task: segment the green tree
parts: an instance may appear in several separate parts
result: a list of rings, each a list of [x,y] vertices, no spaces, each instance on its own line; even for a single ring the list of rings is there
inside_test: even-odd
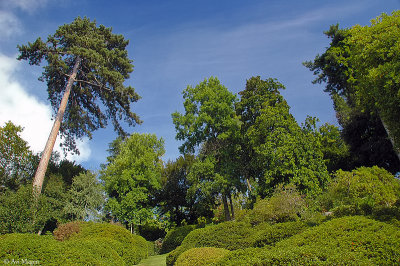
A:
[[[183,91],[185,113],[183,114],[176,112],[172,114],[173,122],[177,132],[176,139],[184,141],[180,148],[181,154],[198,152],[199,154],[196,164],[198,168],[192,167],[193,171],[202,167],[201,165],[206,164],[209,168],[211,160],[213,163],[213,172],[216,176],[203,176],[199,173],[192,173],[191,181],[195,184],[199,184],[198,188],[203,187],[197,192],[208,194],[209,196],[214,195],[221,194],[225,209],[226,219],[230,221],[230,214],[227,201],[234,189],[240,186],[239,176],[233,175],[234,165],[234,157],[236,146],[234,140],[238,137],[240,126],[240,122],[235,113],[234,107],[237,100],[236,96],[230,92],[220,82],[217,78],[212,77],[207,80],[206,79],[195,87],[189,86]],[[224,185],[220,187],[218,192],[214,191],[205,191],[213,186],[206,184],[217,180],[221,181]]]
[[[400,91],[399,86],[400,80],[398,75],[400,68],[399,63],[400,45],[400,11],[395,11],[390,15],[383,14],[371,21],[371,26],[363,26],[357,25],[349,29],[349,37],[345,39],[346,44],[349,48],[350,52],[349,61],[352,67],[349,77],[349,82],[354,85],[360,104],[364,110],[372,112],[379,116],[385,128],[397,154],[400,161],[400,125],[399,121],[400,111]]]
[[[332,97],[339,124],[342,128],[341,136],[349,146],[350,153],[349,164],[349,169],[361,166],[370,166],[377,165],[386,169],[394,173],[400,169],[400,161],[390,141],[380,116],[373,105],[363,103],[360,98],[359,87],[353,76],[355,69],[350,59],[351,55],[353,51],[349,45],[348,40],[353,32],[348,29],[339,29],[339,25],[332,25],[328,31],[324,32],[331,40],[330,45],[322,55],[317,55],[313,61],[305,62],[304,65],[314,72],[317,77],[312,83],[326,83],[326,90]]]
[[[48,162],[59,130],[64,140],[65,149],[74,152],[78,152],[75,140],[85,136],[92,137],[91,132],[99,128],[104,128],[110,119],[115,129],[121,135],[125,134],[120,122],[122,119],[131,126],[141,122],[136,114],[131,111],[131,103],[136,101],[140,98],[133,88],[123,84],[133,70],[132,62],[128,57],[126,47],[129,42],[121,35],[113,34],[111,29],[101,25],[97,27],[96,22],[92,22],[87,18],[77,18],[70,24],[66,24],[58,28],[55,34],[49,36],[45,43],[40,37],[34,42],[27,45],[18,46],[20,53],[18,60],[28,60],[31,65],[40,65],[43,59],[47,62],[40,80],[47,82],[49,98],[54,111],[58,110],[54,124],[37,170],[33,185],[40,194]]]
[[[108,195],[108,200],[106,204],[106,209],[110,211],[112,216],[122,222],[126,222],[130,226],[132,231],[136,225],[141,225],[154,218],[153,207],[151,203],[156,190],[161,188],[160,182],[162,171],[162,164],[161,157],[164,153],[164,141],[151,134],[142,134],[134,133],[119,145],[118,150],[118,154],[114,157],[110,161],[101,172],[101,178],[104,182],[105,190]]]
[[[242,135],[244,139],[242,143],[244,153],[242,162],[244,163],[243,172],[257,183],[257,193],[263,197],[270,195],[278,184],[294,184],[301,191],[309,195],[314,195],[322,191],[329,177],[324,163],[319,140],[315,137],[314,133],[301,128],[289,111],[289,106],[279,91],[285,87],[274,79],[263,80],[259,77],[252,77],[247,81],[245,90],[240,92],[241,98],[236,109],[242,120]]]
[[[17,190],[20,185],[25,183],[31,179],[34,173],[33,156],[26,141],[21,138],[20,135],[24,128],[15,125],[10,121],[0,128],[0,191],[7,189]]]
[[[105,198],[104,191],[102,184],[97,180],[96,175],[89,171],[77,175],[73,178],[73,182],[70,188],[67,192],[67,199],[66,203],[64,207],[64,211],[69,220],[82,220],[91,219],[95,218],[99,216],[99,212],[103,206],[105,202]]]
[[[198,198],[191,196],[188,191],[192,185],[188,177],[192,166],[195,161],[195,155],[186,154],[181,156],[174,161],[169,161],[165,164],[161,181],[162,188],[159,192],[156,200],[160,206],[161,210],[163,214],[168,214],[171,223],[174,223],[179,226],[183,220],[191,224],[195,224],[198,218],[203,217],[212,218],[212,210],[213,205],[208,204]]]
[[[317,128],[316,124],[319,120],[316,118],[311,117],[307,117],[305,122],[302,126],[304,131],[314,134],[315,138],[319,141],[320,145],[320,149],[322,152],[324,161],[330,173],[339,169],[348,170],[352,164],[348,145],[344,141],[341,136],[340,129],[336,126],[326,123]]]

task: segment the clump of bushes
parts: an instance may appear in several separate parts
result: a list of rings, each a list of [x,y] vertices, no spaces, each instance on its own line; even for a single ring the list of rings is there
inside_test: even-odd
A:
[[[306,203],[305,201],[294,185],[288,185],[284,187],[281,185],[276,188],[273,194],[270,198],[266,198],[261,200],[258,200],[254,206],[253,210],[250,211],[245,215],[239,218],[239,220],[249,222],[254,225],[265,222],[274,223],[279,223],[291,221],[296,221],[300,219],[300,214],[304,211],[306,207]]]
[[[280,223],[272,225],[267,224],[260,228],[255,228],[255,234],[251,237],[255,240],[252,246],[257,247],[263,247],[268,245],[272,245],[282,240],[290,237],[306,230],[308,227],[306,223],[299,221],[295,221],[297,222],[292,222]]]
[[[396,202],[400,200],[400,181],[385,169],[376,166],[372,167],[361,167],[350,172],[340,170],[335,173],[335,177],[329,185],[326,193],[321,198],[322,207],[326,210],[331,210],[336,217],[348,215],[370,215],[382,208],[390,208],[394,206]]]
[[[28,263],[46,265],[124,265],[123,261],[111,248],[93,241],[90,243],[85,243],[75,242],[68,245],[63,242],[56,241],[52,236],[40,236],[33,234],[22,234],[14,233],[0,236],[0,261],[4,262],[7,261],[11,263],[14,261],[15,264],[30,264]]]
[[[131,265],[139,263],[144,258],[148,257],[148,245],[146,240],[142,237],[137,235],[133,235],[126,229],[116,225],[105,223],[83,222],[79,222],[79,232],[68,235],[68,241],[78,241],[96,239],[108,240],[106,242],[111,243],[111,247],[118,253],[127,265]],[[59,228],[63,228],[67,227],[72,228],[65,225]],[[58,229],[56,229],[55,234],[58,234]]]
[[[305,230],[307,226],[305,223],[298,221],[272,225],[268,223],[264,223],[254,226],[248,223],[231,221],[200,229],[195,230],[189,233],[180,246],[167,255],[167,265],[173,265],[180,255],[187,250],[192,248],[209,247],[223,248],[229,250],[235,250],[258,246],[269,245]]]
[[[187,235],[192,231],[198,227],[195,225],[186,225],[184,226],[178,227],[172,230],[168,231],[163,241],[160,253],[163,254],[167,253],[173,250],[179,246]]]
[[[266,265],[277,264],[281,265],[290,264],[313,264],[317,265],[322,264],[332,265],[341,264],[375,265],[388,264],[397,264],[400,259],[400,232],[396,226],[374,220],[361,216],[352,216],[333,219],[318,226],[314,227],[294,236],[281,241],[274,246],[269,246],[262,248],[253,248],[242,250],[232,251],[219,261],[217,265]]]
[[[228,250],[222,248],[205,247],[201,248],[193,248],[186,251],[180,255],[175,264],[177,266],[190,266],[209,265],[216,262],[222,258],[229,253],[229,250]]]
[[[32,234],[12,234],[0,236],[0,258],[12,261],[34,260],[38,260],[41,264],[64,265],[133,265],[138,263],[154,251],[154,245],[150,246],[145,239],[140,236],[133,235],[127,230],[119,226],[105,223],[81,222],[72,222],[60,226],[55,231],[54,236],[39,236]]]

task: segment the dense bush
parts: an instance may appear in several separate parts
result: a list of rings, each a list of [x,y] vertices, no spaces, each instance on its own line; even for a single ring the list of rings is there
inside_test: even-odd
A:
[[[278,224],[263,223],[256,226],[252,226],[248,223],[231,221],[200,229],[195,230],[189,233],[180,246],[167,255],[167,265],[172,265],[183,252],[192,248],[205,247],[210,247],[223,248],[229,250],[235,250],[258,246],[269,245],[302,231],[306,229],[306,224],[299,222],[293,222]]]
[[[83,243],[75,242],[70,245],[65,245],[65,242],[61,242],[54,240],[52,236],[40,236],[33,234],[10,234],[6,235],[0,236],[0,261],[7,263],[7,262],[15,264],[26,264],[57,265],[120,265],[124,262],[114,253],[112,249],[104,245],[99,244],[94,241],[90,243]]]
[[[192,266],[209,265],[216,262],[229,253],[229,250],[224,249],[220,248],[206,247],[202,247],[204,248],[193,248],[186,251],[180,255],[175,264],[177,266]]]
[[[181,226],[169,231],[165,237],[164,242],[163,240],[162,247],[160,253],[163,254],[167,253],[173,250],[180,245],[184,239],[189,233],[195,229],[196,229],[196,225],[187,225],[185,226]]]
[[[371,265],[391,265],[398,264],[400,257],[400,232],[396,226],[366,218],[361,216],[339,218],[326,222],[319,226],[314,227],[294,236],[279,242],[273,247],[269,246],[262,248],[252,248],[243,250],[233,251],[228,254],[218,262],[218,265],[242,265],[301,264],[312,264],[316,265],[323,264],[331,265],[342,264]]]
[[[300,194],[296,189],[294,185],[287,185],[286,187],[278,186],[275,191],[271,198],[262,199],[257,201],[255,205],[253,210],[249,211],[248,214],[240,218],[240,220],[248,221],[252,224],[258,224],[264,222],[269,222],[271,223],[293,221],[299,220],[301,212],[305,209],[306,204],[304,200]]]
[[[132,265],[138,263],[142,259],[147,257],[149,252],[149,247],[146,240],[140,236],[132,235],[128,230],[116,225],[104,223],[82,222],[78,223],[74,223],[79,225],[79,229],[78,233],[72,232],[70,235],[66,234],[68,241],[64,242],[68,242],[72,241],[76,242],[86,240],[99,240],[106,241],[117,253],[127,265]],[[55,231],[55,235],[59,235],[59,231],[63,230],[63,228],[73,228],[73,226],[63,225]]]
[[[307,229],[309,227],[305,223],[299,221],[295,222],[280,223],[272,225],[267,224],[257,229],[253,237],[254,241],[253,246],[258,247],[262,247],[276,243],[286,238],[290,237],[299,233]]]
[[[321,202],[325,210],[332,210],[336,216],[364,214],[368,215],[373,213],[375,209],[385,207],[392,207],[400,198],[400,181],[384,169],[375,166],[373,167],[361,167],[350,172],[340,170],[335,173],[335,177],[329,185],[327,192],[321,197]]]

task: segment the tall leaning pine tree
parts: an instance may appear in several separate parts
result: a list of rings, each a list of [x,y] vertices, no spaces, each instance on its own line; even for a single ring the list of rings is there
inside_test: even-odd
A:
[[[123,84],[133,70],[132,60],[129,59],[126,48],[129,42],[121,35],[112,34],[112,28],[107,28],[103,25],[97,26],[95,21],[91,22],[88,18],[77,17],[71,24],[66,24],[58,28],[54,35],[50,35],[45,43],[40,37],[34,42],[27,45],[18,46],[20,54],[18,60],[28,60],[30,65],[41,65],[43,59],[47,62],[39,80],[47,82],[48,97],[55,113],[53,126],[33,181],[33,188],[38,196],[41,192],[44,178],[47,167],[58,133],[64,138],[63,146],[64,150],[79,153],[76,144],[76,139],[80,139],[85,136],[92,138],[91,132],[99,128],[104,128],[110,120],[119,136],[127,134],[121,126],[121,119],[131,126],[141,123],[139,117],[131,111],[131,103],[136,102],[140,97],[132,87]]]

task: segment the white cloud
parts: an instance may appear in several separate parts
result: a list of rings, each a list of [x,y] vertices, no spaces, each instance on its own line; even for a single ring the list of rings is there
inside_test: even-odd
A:
[[[0,36],[2,36],[2,39],[7,38],[13,35],[21,33],[21,24],[17,17],[13,14],[10,12],[8,12],[0,10]]]
[[[19,8],[24,11],[28,12],[32,12],[39,8],[43,7],[48,1],[49,0],[13,0],[6,3],[8,4],[8,8]]]
[[[2,126],[6,122],[10,120],[15,124],[25,127],[21,137],[27,141],[34,152],[42,152],[53,124],[51,117],[51,107],[37,99],[36,97],[29,95],[20,83],[13,79],[13,75],[17,71],[19,62],[13,57],[6,56],[0,53],[0,125]],[[68,155],[67,158],[78,162],[87,161],[90,157],[91,152],[87,138],[77,142],[81,154],[79,156],[75,155]],[[59,144],[58,139],[54,149],[58,151],[62,154]]]

